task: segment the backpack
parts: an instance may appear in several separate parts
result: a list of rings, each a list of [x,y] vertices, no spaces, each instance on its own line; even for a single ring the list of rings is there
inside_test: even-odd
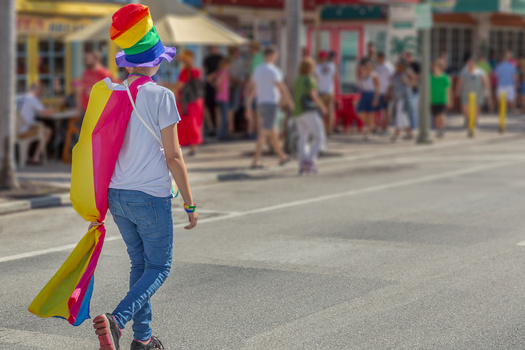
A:
[[[189,79],[184,85],[180,91],[180,95],[179,100],[181,103],[183,110],[183,114],[187,114],[187,105],[190,103],[195,101],[204,96],[204,89],[202,81],[194,76],[193,72],[189,71]]]

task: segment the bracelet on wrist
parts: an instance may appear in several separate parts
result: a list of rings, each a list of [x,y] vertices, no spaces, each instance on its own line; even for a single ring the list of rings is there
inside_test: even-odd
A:
[[[192,205],[188,205],[184,203],[184,208],[187,213],[194,213],[196,209],[196,205],[194,202]]]

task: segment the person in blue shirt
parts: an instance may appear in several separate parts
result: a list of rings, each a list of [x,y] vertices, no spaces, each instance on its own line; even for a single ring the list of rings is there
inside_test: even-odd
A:
[[[499,103],[501,103],[501,99],[502,93],[506,93],[506,100],[508,104],[509,110],[515,110],[516,102],[517,71],[516,66],[512,61],[512,54],[510,51],[506,51],[503,57],[502,61],[496,68],[494,72],[497,77],[497,98]]]

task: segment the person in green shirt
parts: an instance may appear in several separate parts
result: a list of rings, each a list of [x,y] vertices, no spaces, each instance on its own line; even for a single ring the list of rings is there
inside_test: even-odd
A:
[[[450,79],[443,71],[441,62],[435,61],[432,67],[432,72],[430,80],[431,88],[431,108],[432,114],[435,119],[435,123],[437,131],[437,137],[441,139],[444,135],[444,131],[446,122],[446,118],[445,114],[447,109],[450,108],[451,98],[451,83]]]
[[[315,69],[315,64],[312,58],[307,57],[303,59],[300,65],[298,78],[294,82],[293,90],[295,107],[293,113],[299,135],[298,141],[299,163],[299,175],[317,173],[317,169],[315,163],[319,152],[325,141],[325,132],[321,114],[326,115],[327,109],[317,92],[317,84],[313,74]],[[307,143],[311,139],[311,146]]]

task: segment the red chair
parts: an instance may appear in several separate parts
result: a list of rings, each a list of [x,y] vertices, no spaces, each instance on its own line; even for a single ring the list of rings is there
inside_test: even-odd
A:
[[[342,126],[344,131],[347,132],[349,128],[356,124],[359,132],[363,132],[363,123],[356,113],[355,104],[359,99],[359,95],[355,94],[348,95],[339,95],[336,100],[335,127]]]

